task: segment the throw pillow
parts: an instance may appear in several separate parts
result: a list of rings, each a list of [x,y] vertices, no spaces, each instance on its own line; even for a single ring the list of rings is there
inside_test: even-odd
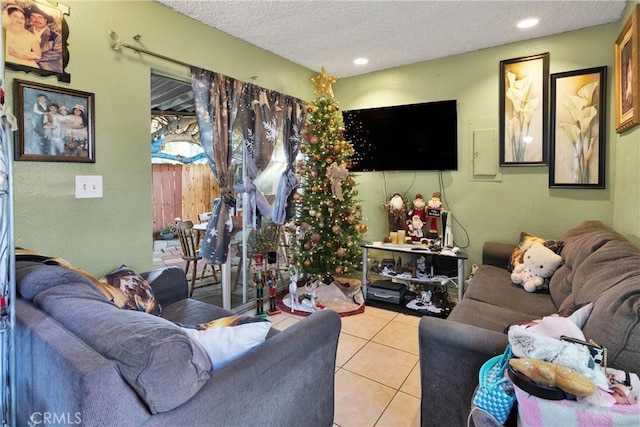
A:
[[[510,257],[507,268],[510,273],[516,266],[523,263],[524,254],[531,246],[535,242],[539,242],[544,246],[552,250],[554,253],[559,254],[563,246],[563,241],[547,240],[525,232],[521,232],[519,242],[517,246],[513,251]]]
[[[118,307],[136,311],[140,311],[159,316],[162,310],[161,306],[154,296],[150,285],[142,276],[126,266],[123,265],[99,280],[111,286],[115,294],[120,294],[115,297],[112,300]]]
[[[263,343],[271,327],[271,322],[265,319],[248,316],[229,316],[199,325],[195,329],[183,328],[186,334],[203,347],[209,356],[213,368],[218,369],[255,347]]]

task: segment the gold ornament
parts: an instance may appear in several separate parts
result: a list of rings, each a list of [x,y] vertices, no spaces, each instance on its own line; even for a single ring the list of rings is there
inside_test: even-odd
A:
[[[346,254],[346,249],[341,247],[342,248],[338,248],[336,253],[338,257],[344,257]]]
[[[334,224],[331,229],[334,234],[338,234],[341,230],[341,228],[338,224]]]
[[[334,161],[332,157],[328,157],[326,160],[326,163],[329,164],[333,163],[333,161]]]
[[[349,215],[346,219],[347,223],[352,224],[355,222],[355,216],[353,215]]]
[[[311,78],[311,80],[315,86],[315,95],[322,95],[326,94],[333,97],[333,93],[331,85],[337,81],[337,77],[327,75],[324,67],[321,67],[321,73],[317,76]]]
[[[366,225],[361,223],[358,227],[358,231],[362,234],[366,233],[367,231],[367,227]]]
[[[316,135],[312,135],[309,141],[310,141],[311,144],[316,144],[318,141],[318,137]]]
[[[311,265],[311,261],[308,259],[307,258],[304,262],[304,266],[307,267],[309,267]]]
[[[298,192],[295,192],[292,197],[294,198],[292,199],[296,201],[298,200],[302,197],[301,196]]]
[[[342,266],[338,266],[335,268],[335,272],[338,274],[340,274],[344,271],[343,270]]]

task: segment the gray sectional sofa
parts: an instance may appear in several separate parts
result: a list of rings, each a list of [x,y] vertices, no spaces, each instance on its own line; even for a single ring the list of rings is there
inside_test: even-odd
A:
[[[118,308],[101,293],[92,281],[74,271],[62,267],[19,260],[15,265],[19,298],[16,302],[17,426],[63,423],[90,426],[261,426],[268,425],[297,426],[302,425],[331,426],[334,412],[334,374],[337,345],[341,322],[336,312],[324,311],[311,315],[281,332],[271,329],[264,343],[219,369],[213,370],[203,349],[194,344],[175,323],[198,324],[232,314],[220,308],[188,298],[188,284],[184,274],[177,266],[144,274],[162,307],[162,317]]]
[[[466,426],[473,392],[478,383],[478,373],[482,364],[492,356],[502,353],[507,343],[507,336],[504,331],[508,324],[535,319],[584,304],[594,302],[593,309],[583,328],[584,336],[608,348],[608,362],[611,367],[640,374],[640,250],[624,237],[599,222],[591,221],[580,224],[560,238],[565,243],[560,253],[564,262],[551,278],[548,292],[529,293],[511,282],[507,265],[515,244],[486,242],[483,249],[483,263],[468,285],[463,300],[458,303],[447,319],[422,317],[419,327],[419,339],[422,393],[421,410],[421,422],[423,426]]]

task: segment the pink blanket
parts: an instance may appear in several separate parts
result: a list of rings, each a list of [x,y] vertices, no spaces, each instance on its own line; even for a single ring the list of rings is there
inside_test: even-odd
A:
[[[514,385],[518,403],[518,427],[527,427],[558,426],[569,427],[573,426],[622,427],[640,427],[640,404],[628,405],[617,404],[610,408],[593,406],[575,401],[565,400],[547,400],[533,396]]]

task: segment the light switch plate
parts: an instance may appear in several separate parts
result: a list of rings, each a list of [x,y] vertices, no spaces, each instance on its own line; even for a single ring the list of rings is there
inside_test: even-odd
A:
[[[75,177],[75,198],[103,198],[103,189],[102,176],[81,176],[79,175]]]

